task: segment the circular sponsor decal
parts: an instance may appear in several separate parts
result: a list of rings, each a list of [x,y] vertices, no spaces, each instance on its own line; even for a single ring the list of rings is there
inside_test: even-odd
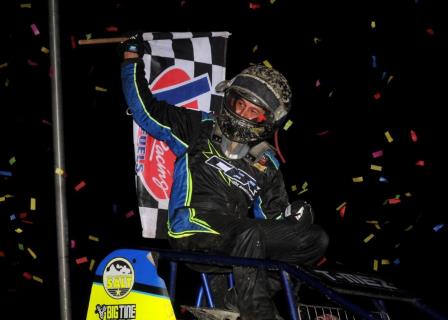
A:
[[[123,298],[129,294],[132,289],[134,284],[135,276],[134,270],[132,264],[127,260],[123,258],[119,257],[112,260],[107,264],[103,273],[103,285],[106,291],[109,296],[115,299],[119,299]]]

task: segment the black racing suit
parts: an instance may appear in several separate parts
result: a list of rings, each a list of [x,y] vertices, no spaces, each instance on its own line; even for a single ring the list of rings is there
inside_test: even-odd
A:
[[[144,65],[142,59],[128,59],[122,63],[122,86],[126,101],[137,124],[151,135],[167,143],[176,156],[173,183],[168,212],[168,233],[171,245],[177,249],[198,250],[220,253],[243,257],[276,259],[297,264],[312,264],[323,255],[328,243],[328,236],[319,226],[311,224],[302,224],[285,219],[281,219],[282,213],[289,204],[281,172],[278,169],[278,162],[271,151],[266,151],[256,162],[248,157],[236,160],[228,159],[222,154],[219,143],[212,139],[213,128],[216,124],[212,115],[204,112],[175,107],[163,101],[156,100],[149,90],[144,71]],[[238,305],[242,319],[274,319],[274,311],[267,287],[266,271],[262,269],[242,267],[234,267],[235,284],[238,295]],[[250,208],[255,219],[250,217]]]

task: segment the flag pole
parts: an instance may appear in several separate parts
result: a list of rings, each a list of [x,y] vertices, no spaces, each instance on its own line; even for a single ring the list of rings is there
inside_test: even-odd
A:
[[[78,41],[78,44],[81,45],[102,44],[117,43],[119,43],[125,41],[129,39],[129,37],[115,37],[111,38],[106,38],[86,39],[82,39]]]
[[[55,204],[56,218],[57,240],[58,260],[59,292],[60,320],[71,320],[70,274],[69,263],[69,252],[68,223],[66,207],[66,196],[65,181],[63,175],[63,170],[65,170],[64,145],[63,117],[62,98],[62,89],[60,64],[59,25],[58,0],[49,0],[49,21],[50,63],[53,73],[51,79],[52,101],[53,148],[53,155],[56,172],[54,181],[55,185]]]

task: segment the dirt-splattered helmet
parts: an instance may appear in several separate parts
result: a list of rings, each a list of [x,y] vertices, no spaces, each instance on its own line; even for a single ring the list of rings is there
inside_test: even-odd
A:
[[[245,69],[231,80],[219,83],[216,88],[216,92],[224,92],[224,97],[223,104],[217,118],[217,121],[223,135],[232,141],[240,143],[247,143],[259,141],[269,138],[277,127],[283,122],[290,109],[291,103],[291,91],[288,83],[285,77],[277,70],[261,65],[254,65]],[[233,103],[240,98],[245,99],[259,107],[263,108],[265,113],[263,118],[250,120],[238,115],[235,111]]]

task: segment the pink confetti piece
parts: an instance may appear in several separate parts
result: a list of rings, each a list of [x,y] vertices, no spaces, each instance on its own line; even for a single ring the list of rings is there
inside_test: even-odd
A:
[[[27,213],[25,212],[19,214],[20,219],[22,219],[27,217]]]
[[[49,67],[48,76],[51,78],[55,77],[54,76],[54,67],[52,66]]]
[[[40,65],[38,63],[31,60],[32,59],[27,59],[27,62],[29,65],[35,67]]]
[[[324,255],[317,263],[317,265],[318,267],[322,265],[326,262],[327,262],[327,259]]]
[[[72,36],[74,35],[70,36],[71,45],[72,49],[75,49],[77,46],[76,40],[74,36]]]
[[[249,8],[253,10],[255,10],[261,8],[261,5],[256,3],[250,2],[249,4]]]
[[[106,26],[106,31],[109,32],[118,32],[118,27],[114,26],[108,26],[107,28]]]
[[[81,181],[81,182],[73,188],[77,191],[79,191],[86,186],[86,185],[85,181]]]
[[[391,198],[393,199],[388,199],[388,203],[392,205],[393,204],[397,204],[401,202],[401,200],[396,198]]]
[[[70,248],[73,249],[76,247],[76,241],[74,240],[70,240]]]
[[[424,167],[425,165],[425,161],[423,160],[418,160],[416,163],[417,167],[418,166]]]
[[[377,150],[379,151],[372,152],[372,157],[375,158],[382,157],[383,155],[383,151],[381,150]]]
[[[339,214],[342,220],[344,218],[346,210],[346,206],[342,207],[339,211]]]
[[[413,142],[417,142],[418,138],[416,132],[412,130],[410,130],[410,133],[411,139]]]
[[[33,279],[32,278],[32,275],[28,272],[23,272],[22,276],[26,279],[29,280]]]
[[[319,79],[317,79],[315,85],[316,88],[320,87],[321,84]]]
[[[82,257],[77,259],[76,260],[76,264],[79,264],[77,265],[88,262],[88,258],[86,257]]]
[[[323,136],[328,134],[329,132],[329,130],[327,130],[317,133],[318,136]]]
[[[377,100],[381,99],[381,93],[380,92],[376,92],[373,96],[375,100]]]
[[[31,26],[30,26],[34,35],[37,36],[40,34],[39,30],[35,24],[33,24],[35,23],[31,24]]]
[[[133,210],[132,209],[131,211],[127,212],[125,216],[127,217],[125,218],[129,218],[135,215],[134,214]]]

